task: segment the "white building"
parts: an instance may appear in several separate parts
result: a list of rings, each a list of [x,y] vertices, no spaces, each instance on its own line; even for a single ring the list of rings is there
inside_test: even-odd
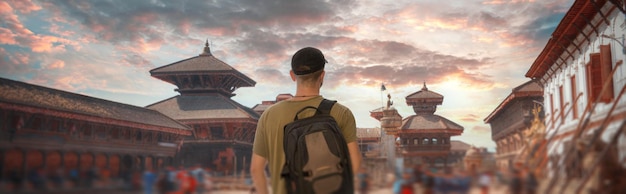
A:
[[[568,158],[568,154],[574,156],[572,147],[577,141],[577,134],[581,132],[580,137],[591,137],[594,132],[601,132],[600,139],[605,142],[609,143],[626,119],[626,97],[619,93],[626,87],[626,49],[624,45],[626,22],[624,7],[625,0],[576,0],[553,33],[551,38],[525,75],[530,78],[539,79],[544,88],[544,101],[547,147],[547,153],[549,160],[547,164],[548,176],[572,177],[581,176],[575,169],[580,167],[582,160],[580,156]],[[618,157],[623,166],[626,162],[626,135],[618,135],[617,147]],[[588,116],[592,115],[585,127],[581,127]],[[607,85],[605,91],[601,93],[603,85]],[[610,111],[615,104],[615,108],[611,114]],[[599,102],[594,106],[595,99]],[[607,125],[602,124],[606,119]]]

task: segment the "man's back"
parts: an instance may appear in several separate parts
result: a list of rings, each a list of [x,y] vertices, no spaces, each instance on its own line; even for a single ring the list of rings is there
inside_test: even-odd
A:
[[[284,126],[293,121],[296,113],[306,106],[310,106],[317,107],[323,98],[320,96],[300,101],[294,101],[288,100],[279,102],[266,110],[259,120],[253,149],[254,153],[268,159],[272,186],[274,193],[286,193],[285,182],[280,178],[280,174],[285,161],[283,146]],[[342,105],[337,103],[331,110],[331,114],[336,120],[347,143],[356,141],[356,126],[353,115],[349,109]],[[309,109],[302,112],[299,116],[301,118],[312,116],[314,113],[314,109]]]

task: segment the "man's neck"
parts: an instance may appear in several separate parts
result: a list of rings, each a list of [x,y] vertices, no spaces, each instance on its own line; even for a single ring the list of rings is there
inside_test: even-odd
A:
[[[298,88],[296,92],[296,93],[292,99],[292,100],[297,101],[306,100],[315,97],[321,96],[319,92],[319,89],[305,88]]]

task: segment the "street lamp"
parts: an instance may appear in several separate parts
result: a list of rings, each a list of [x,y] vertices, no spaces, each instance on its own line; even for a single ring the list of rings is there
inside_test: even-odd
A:
[[[626,46],[624,45],[625,39],[624,33],[623,35],[622,33],[621,41],[613,36],[614,35],[607,35],[603,34],[602,36],[601,34],[601,37],[610,39],[615,41],[622,46],[622,50],[623,54],[626,54]]]

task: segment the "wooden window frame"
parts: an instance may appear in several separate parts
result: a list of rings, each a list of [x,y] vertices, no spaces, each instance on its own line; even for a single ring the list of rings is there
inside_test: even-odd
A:
[[[572,112],[572,117],[573,119],[577,119],[578,117],[577,100],[578,94],[577,96],[576,79],[576,75],[572,75],[570,78],[571,94],[571,100]]]
[[[563,92],[563,86],[561,85],[558,90],[559,90],[559,106],[560,108],[559,117],[561,121],[561,124],[564,123],[565,119],[565,115],[564,110],[565,112],[565,106]]]

